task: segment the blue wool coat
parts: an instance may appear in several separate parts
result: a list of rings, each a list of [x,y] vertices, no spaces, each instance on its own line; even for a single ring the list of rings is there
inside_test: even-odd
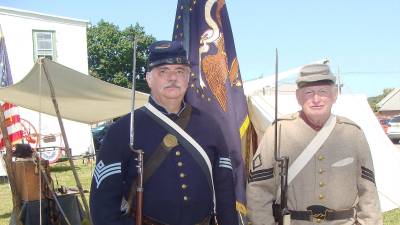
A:
[[[144,194],[143,215],[165,224],[176,225],[192,225],[200,222],[213,213],[213,203],[212,192],[205,173],[193,156],[179,143],[177,147],[172,148],[167,156],[158,169],[147,181],[144,185]],[[100,150],[92,183],[90,199],[91,214],[95,225],[111,225],[134,224],[133,218],[122,217],[121,206],[122,199],[128,199],[132,182],[137,176],[135,154],[130,150],[129,145],[130,113],[120,119],[108,130]],[[216,195],[216,201],[217,217],[221,225],[234,225],[238,224],[235,208],[235,201],[232,168],[226,143],[220,129],[212,118],[202,113],[197,109],[193,107],[190,119],[185,131],[202,146],[212,164],[213,178]],[[135,113],[135,138],[134,143],[135,149],[143,149],[145,163],[158,147],[168,132],[140,108]],[[167,114],[166,110],[150,98],[149,103],[174,121],[178,118],[181,114]],[[183,104],[183,108],[189,105]]]

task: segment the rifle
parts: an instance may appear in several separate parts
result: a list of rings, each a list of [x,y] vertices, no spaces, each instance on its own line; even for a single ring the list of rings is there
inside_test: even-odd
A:
[[[280,174],[280,182],[281,186],[280,193],[280,204],[274,204],[274,217],[276,218],[279,225],[290,225],[290,213],[287,207],[287,199],[288,177],[288,170],[289,158],[286,156],[281,157],[278,151],[278,51],[276,48],[276,53],[275,76],[275,112],[274,141],[274,157],[277,162],[280,169],[279,176]]]
[[[133,41],[133,53],[132,84],[132,104],[131,111],[130,138],[130,142],[129,146],[132,151],[138,155],[136,159],[137,161],[137,179],[136,195],[135,225],[142,225],[143,221],[142,209],[143,205],[143,154],[144,154],[143,150],[138,150],[134,149],[134,114],[135,96],[136,62],[136,51],[137,41],[135,38]],[[128,205],[128,213],[130,213],[131,205],[132,202],[129,198]]]

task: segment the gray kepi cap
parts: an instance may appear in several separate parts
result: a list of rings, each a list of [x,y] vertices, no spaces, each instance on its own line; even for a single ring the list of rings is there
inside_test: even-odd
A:
[[[296,83],[299,88],[303,87],[310,84],[318,82],[319,83],[330,83],[334,84],[336,82],[336,78],[332,73],[330,70],[329,66],[326,64],[311,64],[303,67],[300,71],[299,77],[296,79]]]

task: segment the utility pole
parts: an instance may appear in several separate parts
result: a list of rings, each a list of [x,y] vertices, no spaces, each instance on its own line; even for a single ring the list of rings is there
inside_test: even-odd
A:
[[[338,65],[337,78],[338,93],[339,95],[343,92],[341,91],[343,84],[341,83],[340,68]]]

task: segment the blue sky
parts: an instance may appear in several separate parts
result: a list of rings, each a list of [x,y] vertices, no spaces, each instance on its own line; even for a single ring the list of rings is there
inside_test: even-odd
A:
[[[280,72],[321,59],[326,58],[330,59],[331,67],[334,72],[340,70],[344,85],[344,93],[363,93],[370,97],[380,94],[384,88],[400,87],[400,0],[359,0],[313,1],[309,0],[299,1],[276,1],[256,0],[252,1],[238,0],[226,0],[234,35],[236,48],[243,79],[247,80],[269,75],[274,73],[274,63],[275,47],[279,50]],[[119,25],[121,29],[137,22],[144,27],[146,32],[153,35],[157,39],[171,39],[177,0],[133,0],[129,1],[121,0],[112,1],[74,0],[1,0],[0,5],[4,6],[50,14],[88,20],[95,25],[100,19]]]

